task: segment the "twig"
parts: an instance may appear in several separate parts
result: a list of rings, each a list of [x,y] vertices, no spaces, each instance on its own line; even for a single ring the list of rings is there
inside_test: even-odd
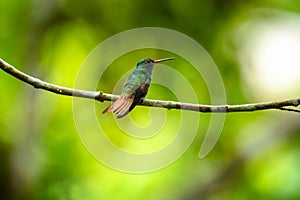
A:
[[[289,108],[283,107],[278,109],[281,109],[279,110],[287,111],[296,112],[300,113],[300,109]]]
[[[300,105],[300,98],[291,99],[282,101],[267,102],[249,104],[233,105],[211,105],[195,104],[179,102],[170,101],[156,100],[144,99],[138,104],[144,106],[157,107],[161,107],[169,109],[177,109],[194,111],[201,112],[217,112],[221,113],[228,112],[248,112],[261,110],[276,109],[293,112],[300,112],[298,109],[286,108],[287,107],[296,107]],[[35,88],[44,90],[62,95],[73,96],[84,98],[94,99],[102,102],[105,101],[115,101],[119,97],[118,95],[108,94],[100,91],[100,92],[81,90],[64,87],[46,82],[34,77],[28,75],[20,71],[11,65],[7,63],[0,58],[0,68],[4,71],[17,78],[18,79],[31,85]]]

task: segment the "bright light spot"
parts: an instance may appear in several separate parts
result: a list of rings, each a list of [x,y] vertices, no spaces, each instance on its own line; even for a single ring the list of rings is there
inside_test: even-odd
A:
[[[299,96],[300,74],[300,20],[286,21],[282,20],[279,22],[268,22],[270,21],[261,22],[252,28],[255,28],[249,32],[248,39],[244,44],[241,56],[241,61],[243,68],[243,74],[251,92],[260,100],[274,100],[274,98],[287,98]]]
[[[282,30],[270,30],[265,32],[258,41],[258,45],[254,49],[253,65],[257,67],[257,71],[258,79],[262,81],[266,88],[271,88],[282,91],[288,88],[293,86],[293,83],[299,79],[300,71],[300,30]]]

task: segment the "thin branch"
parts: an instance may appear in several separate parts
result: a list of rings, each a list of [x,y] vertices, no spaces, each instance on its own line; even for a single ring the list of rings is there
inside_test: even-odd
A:
[[[267,102],[249,104],[233,105],[211,105],[195,104],[179,102],[170,101],[156,100],[144,99],[138,104],[144,106],[157,107],[161,107],[169,109],[177,109],[194,111],[201,112],[217,112],[221,113],[228,112],[248,112],[261,110],[276,109],[293,112],[300,112],[298,109],[286,108],[287,107],[293,107],[295,108],[300,105],[300,98],[291,99],[282,101]],[[0,58],[0,68],[4,71],[15,77],[20,80],[29,84],[38,89],[42,89],[47,91],[62,95],[73,96],[84,98],[94,99],[102,102],[105,101],[115,101],[119,97],[118,95],[108,94],[100,91],[100,92],[81,90],[64,87],[46,82],[34,77],[28,75],[20,71],[11,65],[7,63]]]
[[[278,109],[285,111],[296,112],[300,113],[300,109],[290,108],[283,107]]]

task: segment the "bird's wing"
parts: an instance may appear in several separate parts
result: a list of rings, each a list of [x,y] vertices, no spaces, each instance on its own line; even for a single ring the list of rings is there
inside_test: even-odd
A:
[[[131,96],[135,94],[137,90],[141,87],[141,85],[145,83],[146,79],[145,75],[141,74],[138,76],[132,73],[126,82],[123,88],[122,95],[126,95],[130,97]]]
[[[134,98],[132,103],[130,107],[128,112],[130,112],[140,101],[142,97],[143,99],[146,95],[148,91],[149,85],[150,84],[142,84],[136,91],[134,95]]]
[[[102,112],[104,114],[111,111],[117,115],[117,118],[120,118],[124,116],[130,112],[137,104],[140,100],[142,98],[146,95],[148,90],[149,84],[145,84],[146,80],[146,78],[143,74],[138,76],[137,77],[134,73],[130,75],[130,76],[125,84],[123,89],[122,94],[117,101],[116,101],[108,107]]]
[[[139,103],[141,98],[145,97],[145,96],[147,93],[149,86],[148,84],[142,84],[130,97],[123,95],[121,95],[117,101],[116,101],[108,107],[102,112],[104,114],[111,111],[117,115],[117,118],[120,118],[126,115]]]

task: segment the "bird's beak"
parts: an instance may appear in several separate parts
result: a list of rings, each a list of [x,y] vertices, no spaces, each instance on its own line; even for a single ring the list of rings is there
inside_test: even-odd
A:
[[[165,58],[157,60],[154,60],[155,65],[157,63],[158,63],[170,60],[174,60],[174,58],[172,57],[170,58]]]

